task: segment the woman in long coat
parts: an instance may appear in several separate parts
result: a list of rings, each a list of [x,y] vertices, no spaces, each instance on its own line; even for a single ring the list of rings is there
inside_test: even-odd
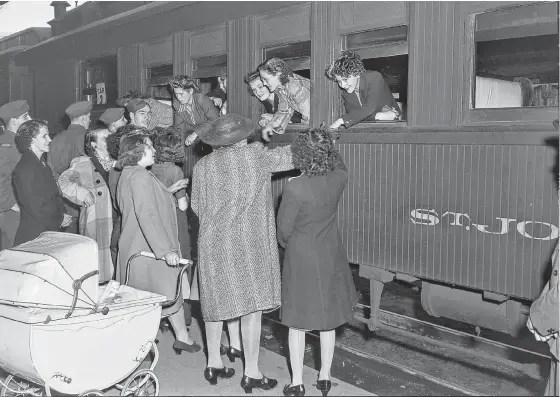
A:
[[[256,125],[253,121],[234,114],[228,114],[196,131],[200,139],[213,147],[213,152],[199,160],[194,169],[191,205],[200,222],[198,254],[200,301],[205,322],[208,348],[208,366],[205,371],[205,377],[212,384],[217,383],[217,377],[231,377],[234,369],[224,367],[219,354],[219,342],[223,322],[241,317],[241,329],[245,362],[245,371],[241,384],[247,393],[254,388],[269,389],[277,385],[277,381],[265,377],[258,369],[258,360],[262,311],[276,310],[281,303],[280,274],[270,180],[272,173],[292,169],[291,154],[289,147],[285,147],[269,150],[259,143],[247,144],[247,139],[255,133]]]
[[[111,280],[113,276],[114,268],[111,256],[110,246],[113,227],[113,205],[108,186],[109,173],[115,163],[107,151],[106,139],[109,134],[108,129],[97,129],[86,132],[85,145],[87,155],[74,158],[70,164],[70,168],[61,174],[58,181],[61,191],[66,199],[80,207],[79,224],[79,233],[95,240],[98,244],[99,270],[99,281],[103,282]]]
[[[302,382],[303,360],[305,348],[305,330],[320,330],[321,358],[321,367],[316,387],[326,395],[331,387],[330,372],[334,350],[335,328],[353,319],[353,307],[357,302],[357,296],[346,254],[346,250],[342,242],[336,220],[337,206],[347,182],[347,171],[342,159],[334,147],[332,138],[328,130],[319,129],[301,132],[292,146],[294,166],[302,172],[301,176],[292,179],[285,185],[277,219],[277,240],[285,250],[282,278],[282,295],[281,322],[289,328],[289,346],[292,371],[292,384],[284,387],[284,394],[290,396],[302,396],[306,392]]]
[[[38,237],[43,231],[60,231],[70,224],[71,218],[65,211],[64,204],[58,187],[54,179],[52,170],[44,159],[44,153],[49,152],[49,145],[51,141],[46,123],[36,120],[30,120],[22,124],[16,133],[15,142],[22,155],[13,172],[13,178],[14,192],[20,208],[21,220],[13,242],[18,245]]]
[[[118,245],[119,249],[118,256],[121,272],[125,272],[127,263],[131,256],[141,251],[152,252],[159,261],[144,257],[139,257],[131,264],[129,284],[135,288],[165,295],[169,301],[175,297],[180,270],[178,267],[181,251],[178,235],[177,218],[173,193],[150,172],[146,168],[154,164],[154,150],[150,139],[144,135],[133,135],[123,138],[119,148],[119,158],[115,167],[122,170],[116,192],[117,201],[122,213],[122,229]],[[186,327],[184,315],[182,308],[183,298],[180,294],[178,300],[170,307],[163,310],[163,315],[168,315],[176,336],[173,348],[178,355],[182,351],[195,352],[200,350],[200,345],[192,341]]]

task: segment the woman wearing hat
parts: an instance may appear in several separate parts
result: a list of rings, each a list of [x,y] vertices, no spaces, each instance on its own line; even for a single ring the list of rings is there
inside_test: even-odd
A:
[[[13,180],[14,192],[20,206],[21,220],[15,236],[15,246],[36,238],[44,231],[59,231],[70,224],[71,218],[65,211],[64,204],[50,167],[45,161],[43,155],[49,151],[50,138],[47,124],[38,120],[31,120],[25,122],[19,127],[15,138],[15,142],[22,155],[13,172]]]
[[[228,378],[234,375],[234,370],[224,366],[220,356],[220,338],[223,322],[240,318],[245,368],[241,383],[242,388],[249,394],[254,388],[269,390],[277,385],[277,381],[266,377],[259,371],[258,362],[262,312],[276,310],[280,304],[280,273],[270,181],[272,173],[292,169],[290,147],[285,147],[269,150],[260,143],[247,144],[247,139],[255,133],[256,125],[253,121],[234,114],[228,114],[195,130],[201,141],[213,147],[213,152],[199,160],[194,168],[191,207],[199,219],[198,257],[200,300],[206,331],[208,351],[208,364],[203,376],[212,384],[217,384],[217,377]]]
[[[325,396],[331,389],[330,372],[334,352],[335,328],[353,319],[353,307],[357,302],[357,296],[346,254],[337,225],[336,215],[338,204],[347,183],[347,171],[342,159],[334,147],[332,137],[326,129],[313,129],[300,133],[291,147],[294,166],[302,172],[301,176],[290,179],[283,189],[282,199],[277,218],[277,236],[279,244],[285,249],[282,277],[282,304],[280,313],[282,323],[289,327],[289,346],[292,371],[292,383],[283,389],[286,396],[301,396],[305,394],[302,378],[306,330],[317,330],[320,334],[321,356],[321,368],[316,386]]]
[[[177,283],[180,271],[178,267],[182,253],[178,233],[177,215],[173,193],[146,168],[154,164],[155,151],[149,136],[137,134],[124,137],[120,143],[116,168],[122,170],[116,192],[117,202],[122,214],[122,229],[118,244],[120,269],[126,269],[126,264],[131,256],[141,251],[152,252],[159,261],[165,261],[166,266],[154,259],[139,256],[132,265],[129,275],[129,284],[135,288],[165,295],[168,300],[173,299],[176,293]],[[186,327],[183,309],[183,296],[179,297],[173,306],[163,309],[163,315],[168,316],[176,337],[173,348],[177,355],[183,351],[196,352],[200,350],[200,345],[192,340]],[[183,184],[175,184],[176,191],[186,186]]]
[[[331,64],[327,67],[325,73],[328,78],[337,82],[341,90],[346,114],[335,121],[329,128],[337,129],[343,126],[347,128],[362,121],[369,121],[384,120],[389,121],[398,119],[401,114],[400,108],[392,94],[387,83],[379,72],[373,71],[366,71],[360,56],[351,50],[346,50]]]

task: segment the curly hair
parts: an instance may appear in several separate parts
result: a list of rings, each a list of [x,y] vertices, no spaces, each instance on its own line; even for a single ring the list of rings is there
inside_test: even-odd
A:
[[[94,154],[95,150],[95,149],[92,145],[93,143],[97,143],[99,134],[104,131],[109,131],[105,128],[95,128],[97,129],[88,130],[86,133],[84,141],[85,141],[85,150],[86,154],[90,155],[90,156]]]
[[[285,62],[278,58],[274,57],[266,60],[260,64],[257,68],[258,72],[263,71],[275,76],[278,75],[281,84],[284,85],[289,82],[289,78],[293,76],[293,71],[287,66]]]
[[[119,146],[119,155],[115,167],[116,169],[121,170],[126,166],[136,166],[145,154],[146,147],[150,139],[149,136],[141,134],[134,134],[123,137],[123,138]]]
[[[182,163],[185,155],[183,148],[183,141],[181,138],[180,132],[176,129],[169,127],[162,132],[156,135],[153,142],[156,153],[155,159],[156,163],[172,162],[173,163]]]
[[[179,75],[171,78],[168,83],[172,90],[176,88],[187,90],[192,88],[194,92],[201,92],[201,90],[197,85],[195,80],[187,75]]]
[[[260,74],[258,70],[256,70],[250,72],[244,76],[244,82],[249,85],[252,81],[254,81],[258,79],[260,79]]]
[[[149,96],[142,94],[139,92],[135,90],[130,90],[128,93],[117,99],[116,104],[120,107],[126,107],[126,106],[131,99],[135,99],[136,98],[145,100],[150,98]]]
[[[351,50],[345,50],[337,59],[333,61],[333,63],[327,66],[325,70],[325,74],[328,78],[332,80],[336,80],[335,75],[345,79],[351,76],[359,76],[366,72],[362,61],[359,55]]]
[[[31,144],[33,140],[40,132],[41,128],[45,127],[48,131],[48,126],[45,121],[34,119],[36,120],[28,120],[21,124],[16,133],[15,140],[16,146],[21,153],[26,150],[30,150]]]
[[[106,143],[108,152],[111,158],[115,160],[117,159],[119,154],[120,138],[117,134],[118,133],[113,133],[109,135],[108,135],[106,139]]]
[[[334,166],[334,160],[337,152],[334,146],[333,139],[328,129],[322,128],[310,129],[299,133],[291,148],[294,166],[307,176],[319,176],[324,175],[333,170]]]
[[[116,132],[109,135],[106,139],[106,143],[108,152],[111,157],[116,160],[119,156],[120,143],[124,138],[130,136],[139,135],[148,136],[151,140],[152,138],[151,132],[144,128],[128,124],[118,128]]]

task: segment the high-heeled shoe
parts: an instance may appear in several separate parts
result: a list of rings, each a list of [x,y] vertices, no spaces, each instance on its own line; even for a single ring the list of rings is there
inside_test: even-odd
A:
[[[231,378],[235,373],[235,369],[227,367],[219,368],[207,367],[204,371],[204,376],[207,381],[212,385],[217,385],[217,377],[226,378]]]
[[[328,395],[328,394],[331,389],[332,384],[330,380],[318,380],[316,386],[317,389],[321,392],[324,397]]]
[[[284,396],[305,396],[305,388],[303,384],[292,386],[291,387],[289,384],[284,386],[283,392]]]
[[[173,349],[176,354],[179,355],[183,352],[181,351],[186,351],[190,353],[194,353],[199,351],[202,347],[196,342],[191,343],[193,344],[188,344],[184,342],[177,340],[173,343]]]
[[[234,362],[236,358],[242,359],[243,357],[243,351],[240,350],[232,347],[231,346],[226,350],[226,354],[231,362],[233,363]]]
[[[243,375],[241,382],[241,387],[244,389],[245,393],[252,393],[252,388],[257,388],[263,390],[268,390],[272,389],[278,385],[278,381],[274,379],[270,379],[263,375],[262,379],[256,379]]]

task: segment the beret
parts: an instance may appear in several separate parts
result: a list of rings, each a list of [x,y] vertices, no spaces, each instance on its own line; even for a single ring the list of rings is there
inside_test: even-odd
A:
[[[10,119],[19,117],[25,113],[29,111],[29,106],[26,100],[19,100],[15,101],[9,102],[0,107],[0,116],[7,124]]]
[[[71,118],[76,118],[89,113],[91,112],[93,106],[92,102],[86,101],[78,101],[69,106],[65,111],[66,114]]]
[[[138,98],[134,98],[130,100],[126,106],[127,110],[132,113],[134,113],[139,110],[149,105],[147,102],[142,99]]]
[[[124,113],[124,109],[122,108],[109,108],[100,116],[99,120],[108,126],[112,123],[118,120],[123,117]]]

